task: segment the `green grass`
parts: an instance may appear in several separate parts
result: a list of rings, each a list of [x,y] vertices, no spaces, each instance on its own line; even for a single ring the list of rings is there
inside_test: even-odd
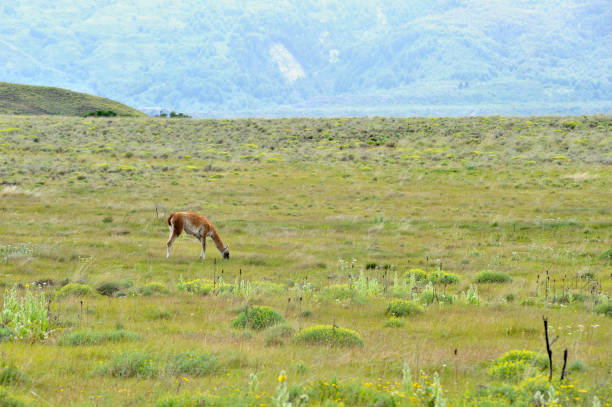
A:
[[[14,84],[0,81],[0,114],[31,115],[49,115],[82,116],[99,111],[111,111],[120,116],[146,116],[142,112],[120,103],[109,99],[59,88],[51,87]]]
[[[366,393],[366,405],[393,398],[400,403],[403,363],[412,368],[412,380],[430,388],[436,371],[448,402],[460,406],[467,395],[483,401],[502,392],[524,394],[542,384],[529,377],[505,386],[488,373],[493,361],[514,348],[545,354],[541,317],[546,314],[552,327],[555,389],[564,395],[571,390],[558,387],[564,349],[584,366],[569,377],[580,403],[590,407],[594,396],[608,401],[609,337],[612,319],[597,311],[611,293],[609,243],[612,239],[610,116],[506,118],[421,118],[178,120],[147,118],[98,118],[0,116],[0,307],[4,304],[5,290],[16,286],[21,297],[27,289],[44,291],[49,311],[48,339],[29,343],[10,340],[0,325],[0,351],[29,381],[9,387],[10,397],[26,401],[36,394],[52,405],[154,405],[162,400],[202,395],[219,405],[272,405],[277,393],[279,371],[285,370],[290,394],[307,394],[314,405],[334,400],[333,378],[346,405]],[[236,330],[231,323],[245,306],[269,306],[281,314],[297,336],[316,325],[345,327],[359,333],[363,347],[305,346],[279,330]],[[198,241],[182,235],[175,242],[170,260],[165,258],[168,213],[187,208],[207,215],[231,249],[231,260],[225,261],[209,239],[205,262],[200,261]],[[214,355],[218,369],[201,376],[172,373],[172,354]],[[141,338],[61,347],[60,340],[74,332],[107,333],[126,330]],[[396,298],[418,302],[426,311],[417,317],[402,318],[404,325],[383,315],[388,304]],[[472,284],[481,270],[502,270],[513,278],[504,284]],[[56,295],[66,283],[86,285],[93,296]],[[433,281],[440,269],[459,278],[456,283]],[[259,389],[252,394],[248,388],[251,373],[259,377]],[[111,282],[113,296],[98,295],[95,289]],[[562,124],[568,121],[581,121],[573,130]]]
[[[115,330],[111,331],[78,331],[70,332],[60,338],[58,342],[59,345],[68,346],[99,345],[107,343],[111,343],[127,341],[137,341],[141,339],[141,335],[129,331],[121,330]]]

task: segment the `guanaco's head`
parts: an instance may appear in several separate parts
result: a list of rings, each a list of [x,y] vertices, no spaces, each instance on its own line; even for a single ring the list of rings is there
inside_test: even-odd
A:
[[[223,258],[225,259],[229,259],[230,256],[229,251],[229,246],[226,246],[223,251]]]

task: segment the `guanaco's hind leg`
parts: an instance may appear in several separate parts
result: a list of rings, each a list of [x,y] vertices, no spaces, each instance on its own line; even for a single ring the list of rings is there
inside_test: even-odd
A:
[[[167,253],[166,258],[170,258],[170,249],[172,246],[176,238],[181,234],[182,230],[182,225],[179,220],[179,222],[174,222],[174,220],[170,226],[170,234],[169,239],[167,242]]]
[[[167,242],[167,253],[166,258],[169,258],[170,256],[170,249],[178,235],[176,234],[175,233],[173,228],[171,226],[171,229],[169,239]]]

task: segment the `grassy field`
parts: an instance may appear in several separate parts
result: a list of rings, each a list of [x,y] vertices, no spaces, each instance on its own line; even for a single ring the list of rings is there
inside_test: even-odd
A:
[[[120,116],[145,116],[142,112],[110,99],[100,97],[59,88],[16,84],[4,82],[0,82],[0,114],[33,115],[49,115],[82,116],[99,111],[111,111]]]
[[[208,120],[136,118],[87,118],[0,116],[0,283],[5,298],[32,298],[43,291],[49,304],[49,327],[36,339],[16,339],[5,311],[0,332],[0,405],[136,406],[247,405],[251,406],[350,405],[560,405],[609,406],[611,397],[612,289],[612,120],[611,116],[506,118]],[[165,256],[168,212],[190,209],[205,214],[216,225],[231,254],[229,262],[209,243],[206,261],[199,260],[199,245],[193,238],[179,237],[168,260]],[[258,305],[271,307],[287,321],[266,329],[234,327],[233,321],[246,309],[248,319]],[[550,395],[542,316],[548,317],[553,348],[553,390]],[[363,344],[337,343],[343,327],[356,332]],[[498,359],[511,350],[526,351],[525,362]],[[569,350],[566,378],[560,382],[563,349]],[[271,311],[264,309],[256,323],[274,322]],[[308,330],[316,325],[332,325],[326,334]],[[389,303],[400,298],[409,303],[389,309]]]

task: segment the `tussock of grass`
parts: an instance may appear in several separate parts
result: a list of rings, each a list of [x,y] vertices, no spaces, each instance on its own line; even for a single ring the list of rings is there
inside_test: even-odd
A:
[[[612,315],[612,303],[606,303],[604,304],[600,304],[595,307],[594,312],[598,314],[602,314],[611,317]]]
[[[177,376],[183,375],[192,376],[203,376],[213,374],[219,371],[220,367],[217,358],[211,354],[203,354],[193,351],[189,352],[184,352],[173,355],[169,358],[168,365],[169,363],[171,373]]]
[[[509,274],[504,272],[489,270],[483,270],[477,274],[475,278],[475,282],[480,283],[506,283],[512,280]]]
[[[30,405],[30,403],[23,400],[14,396],[6,389],[0,387],[0,406],[5,407],[24,407]]]
[[[294,342],[299,344],[314,345],[322,345],[334,347],[344,347],[363,346],[363,341],[355,331],[349,329],[327,325],[319,325],[300,331],[294,338]]]
[[[294,334],[295,330],[294,328],[287,324],[280,324],[270,328],[266,330],[265,342],[266,346],[283,345],[285,339],[290,338]]]
[[[422,306],[412,301],[402,300],[392,300],[388,305],[386,310],[386,314],[396,317],[414,316],[421,314],[425,311]]]
[[[111,360],[106,364],[97,369],[98,373],[115,377],[130,378],[128,377],[151,378],[159,377],[159,375],[166,374],[177,376],[201,376],[213,374],[219,371],[220,367],[216,356],[192,351],[177,353],[165,356],[154,353],[139,351],[127,351],[113,356]]]
[[[55,295],[56,299],[59,299],[67,297],[80,297],[93,296],[97,294],[94,289],[87,285],[75,283],[69,283],[60,289]]]
[[[4,386],[20,384],[27,382],[27,378],[25,374],[15,366],[10,364],[0,369],[0,386]]]
[[[122,330],[115,330],[111,331],[76,331],[70,332],[60,338],[57,344],[64,346],[100,345],[107,343],[112,343],[128,341],[136,341],[141,340],[141,336],[138,334],[133,332]]]
[[[405,326],[406,322],[403,320],[397,317],[390,317],[385,320],[384,326],[388,328],[399,328]]]
[[[162,283],[158,282],[152,282],[148,283],[140,289],[140,293],[145,296],[158,295],[163,294],[167,294],[169,291],[167,287]]]
[[[209,396],[205,395],[195,394],[191,394],[183,393],[185,394],[178,395],[168,396],[157,401],[154,405],[154,407],[199,407],[213,405],[220,405],[218,404],[213,404],[213,398]]]
[[[246,307],[232,323],[233,327],[238,328],[248,328],[258,330],[264,329],[285,321],[282,315],[281,315],[271,307],[263,306],[253,306],[251,307]]]

